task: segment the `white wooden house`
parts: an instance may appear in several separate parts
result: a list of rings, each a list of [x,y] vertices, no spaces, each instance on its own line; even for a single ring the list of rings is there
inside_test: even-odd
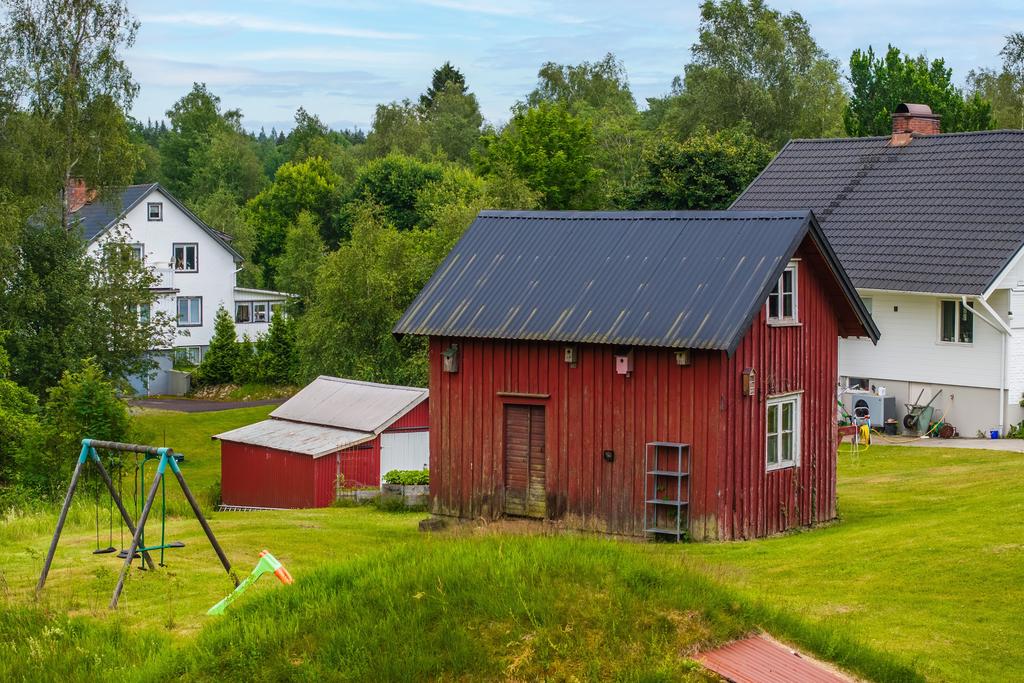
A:
[[[157,183],[130,186],[108,201],[100,201],[79,184],[69,190],[69,207],[91,250],[96,251],[116,226],[124,226],[136,255],[159,277],[155,310],[139,312],[146,316],[161,310],[177,322],[172,347],[152,350],[158,369],[149,377],[135,378],[132,383],[137,392],[145,394],[164,394],[170,392],[169,372],[176,358],[198,365],[212,338],[216,312],[221,305],[231,311],[235,319],[238,338],[254,339],[268,331],[271,318],[280,313],[291,294],[240,287],[235,283],[243,258],[232,246],[230,236],[207,225]]]
[[[966,436],[1005,430],[1024,418],[1020,404],[1024,391],[1024,130],[1010,130],[941,134],[939,118],[925,105],[903,104],[894,113],[892,135],[851,139],[792,140],[733,204],[733,209],[812,209],[882,332],[877,347],[866,340],[844,339],[839,342],[839,381],[848,386],[884,387],[895,399],[899,420],[906,414],[902,403],[915,400],[923,389],[923,401],[942,391],[934,405]]]

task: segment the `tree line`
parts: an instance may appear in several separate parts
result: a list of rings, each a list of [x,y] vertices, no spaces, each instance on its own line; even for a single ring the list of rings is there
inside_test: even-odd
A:
[[[99,256],[88,256],[63,190],[80,178],[107,200],[132,182],[159,182],[211,226],[229,234],[246,260],[238,284],[296,293],[289,317],[266,339],[238,345],[224,320],[218,320],[219,335],[195,377],[201,381],[264,381],[300,383],[319,374],[423,385],[428,367],[423,340],[391,336],[393,324],[480,209],[718,209],[727,207],[790,138],[888,135],[892,109],[900,102],[923,102],[941,115],[944,132],[1024,127],[1024,35],[1008,36],[1001,69],[973,69],[960,88],[944,60],[867,47],[853,51],[845,68],[816,41],[800,13],[776,11],[760,0],[705,0],[691,57],[662,95],[637,103],[623,62],[611,53],[591,62],[539,65],[536,86],[512,106],[506,123],[487,122],[461,69],[445,61],[418,97],[378,104],[369,131],[336,130],[302,107],[289,131],[249,131],[240,110],[227,108],[209,86],[198,82],[168,109],[165,120],[140,122],[128,115],[140,89],[123,59],[140,26],[122,0],[1,0],[5,14],[0,27],[0,332],[5,360],[0,377],[44,401],[67,373],[81,373],[86,359],[114,384],[148,369],[145,351],[170,342],[173,320],[140,318],[138,309],[154,302],[153,275],[114,245]],[[0,438],[6,414],[31,414],[39,405],[0,392]],[[9,452],[0,442],[0,479]]]

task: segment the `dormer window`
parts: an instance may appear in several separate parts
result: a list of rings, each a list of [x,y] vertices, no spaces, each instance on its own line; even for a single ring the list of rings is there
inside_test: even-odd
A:
[[[198,272],[198,244],[194,243],[179,243],[173,245],[172,265],[175,272]]]
[[[151,202],[147,204],[147,216],[149,221],[162,221],[162,202]]]
[[[769,295],[767,305],[767,320],[769,325],[789,325],[798,324],[799,320],[798,316],[797,269],[797,262],[791,262],[783,272],[776,285]]]

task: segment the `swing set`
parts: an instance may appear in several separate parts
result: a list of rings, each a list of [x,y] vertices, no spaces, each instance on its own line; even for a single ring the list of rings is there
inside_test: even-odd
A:
[[[178,464],[185,458],[174,453],[172,449],[117,442],[83,439],[81,451],[65,498],[36,589],[37,595],[42,591],[80,478],[86,463],[90,461],[95,465],[110,496],[111,503],[108,507],[108,548],[99,548],[99,488],[95,498],[96,548],[92,554],[109,554],[116,551],[112,543],[112,509],[116,505],[123,523],[132,534],[131,546],[117,554],[124,561],[109,607],[116,608],[128,572],[134,559],[141,557],[140,569],[156,570],[150,551],[160,550],[160,566],[164,566],[164,550],[185,547],[181,542],[166,542],[166,468],[170,468],[221,563],[237,588],[239,581],[186,482]],[[123,466],[119,459],[116,465],[118,472],[118,485],[117,490],[96,449],[136,454],[138,487],[132,487],[139,521],[136,527],[123,502],[122,491]],[[155,500],[158,489],[162,489],[160,543],[149,546],[145,545],[144,530]],[[145,464],[150,461],[158,462],[153,480],[140,513],[135,490],[141,496],[145,482]],[[144,457],[140,466],[137,459],[141,453]],[[110,467],[116,467],[112,458]]]

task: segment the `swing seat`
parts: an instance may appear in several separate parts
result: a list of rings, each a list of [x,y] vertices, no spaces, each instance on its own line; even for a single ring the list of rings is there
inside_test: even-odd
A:
[[[162,545],[149,546],[138,549],[141,551],[145,551],[149,552],[157,550],[166,549],[182,548],[186,545],[180,541],[173,541]]]
[[[117,553],[117,557],[121,559],[127,558],[128,553],[128,549],[122,549]],[[133,559],[140,558],[142,554],[137,550],[134,555]]]
[[[92,552],[95,555],[109,554],[111,553],[118,552],[116,548],[112,546],[105,548],[98,548]]]

